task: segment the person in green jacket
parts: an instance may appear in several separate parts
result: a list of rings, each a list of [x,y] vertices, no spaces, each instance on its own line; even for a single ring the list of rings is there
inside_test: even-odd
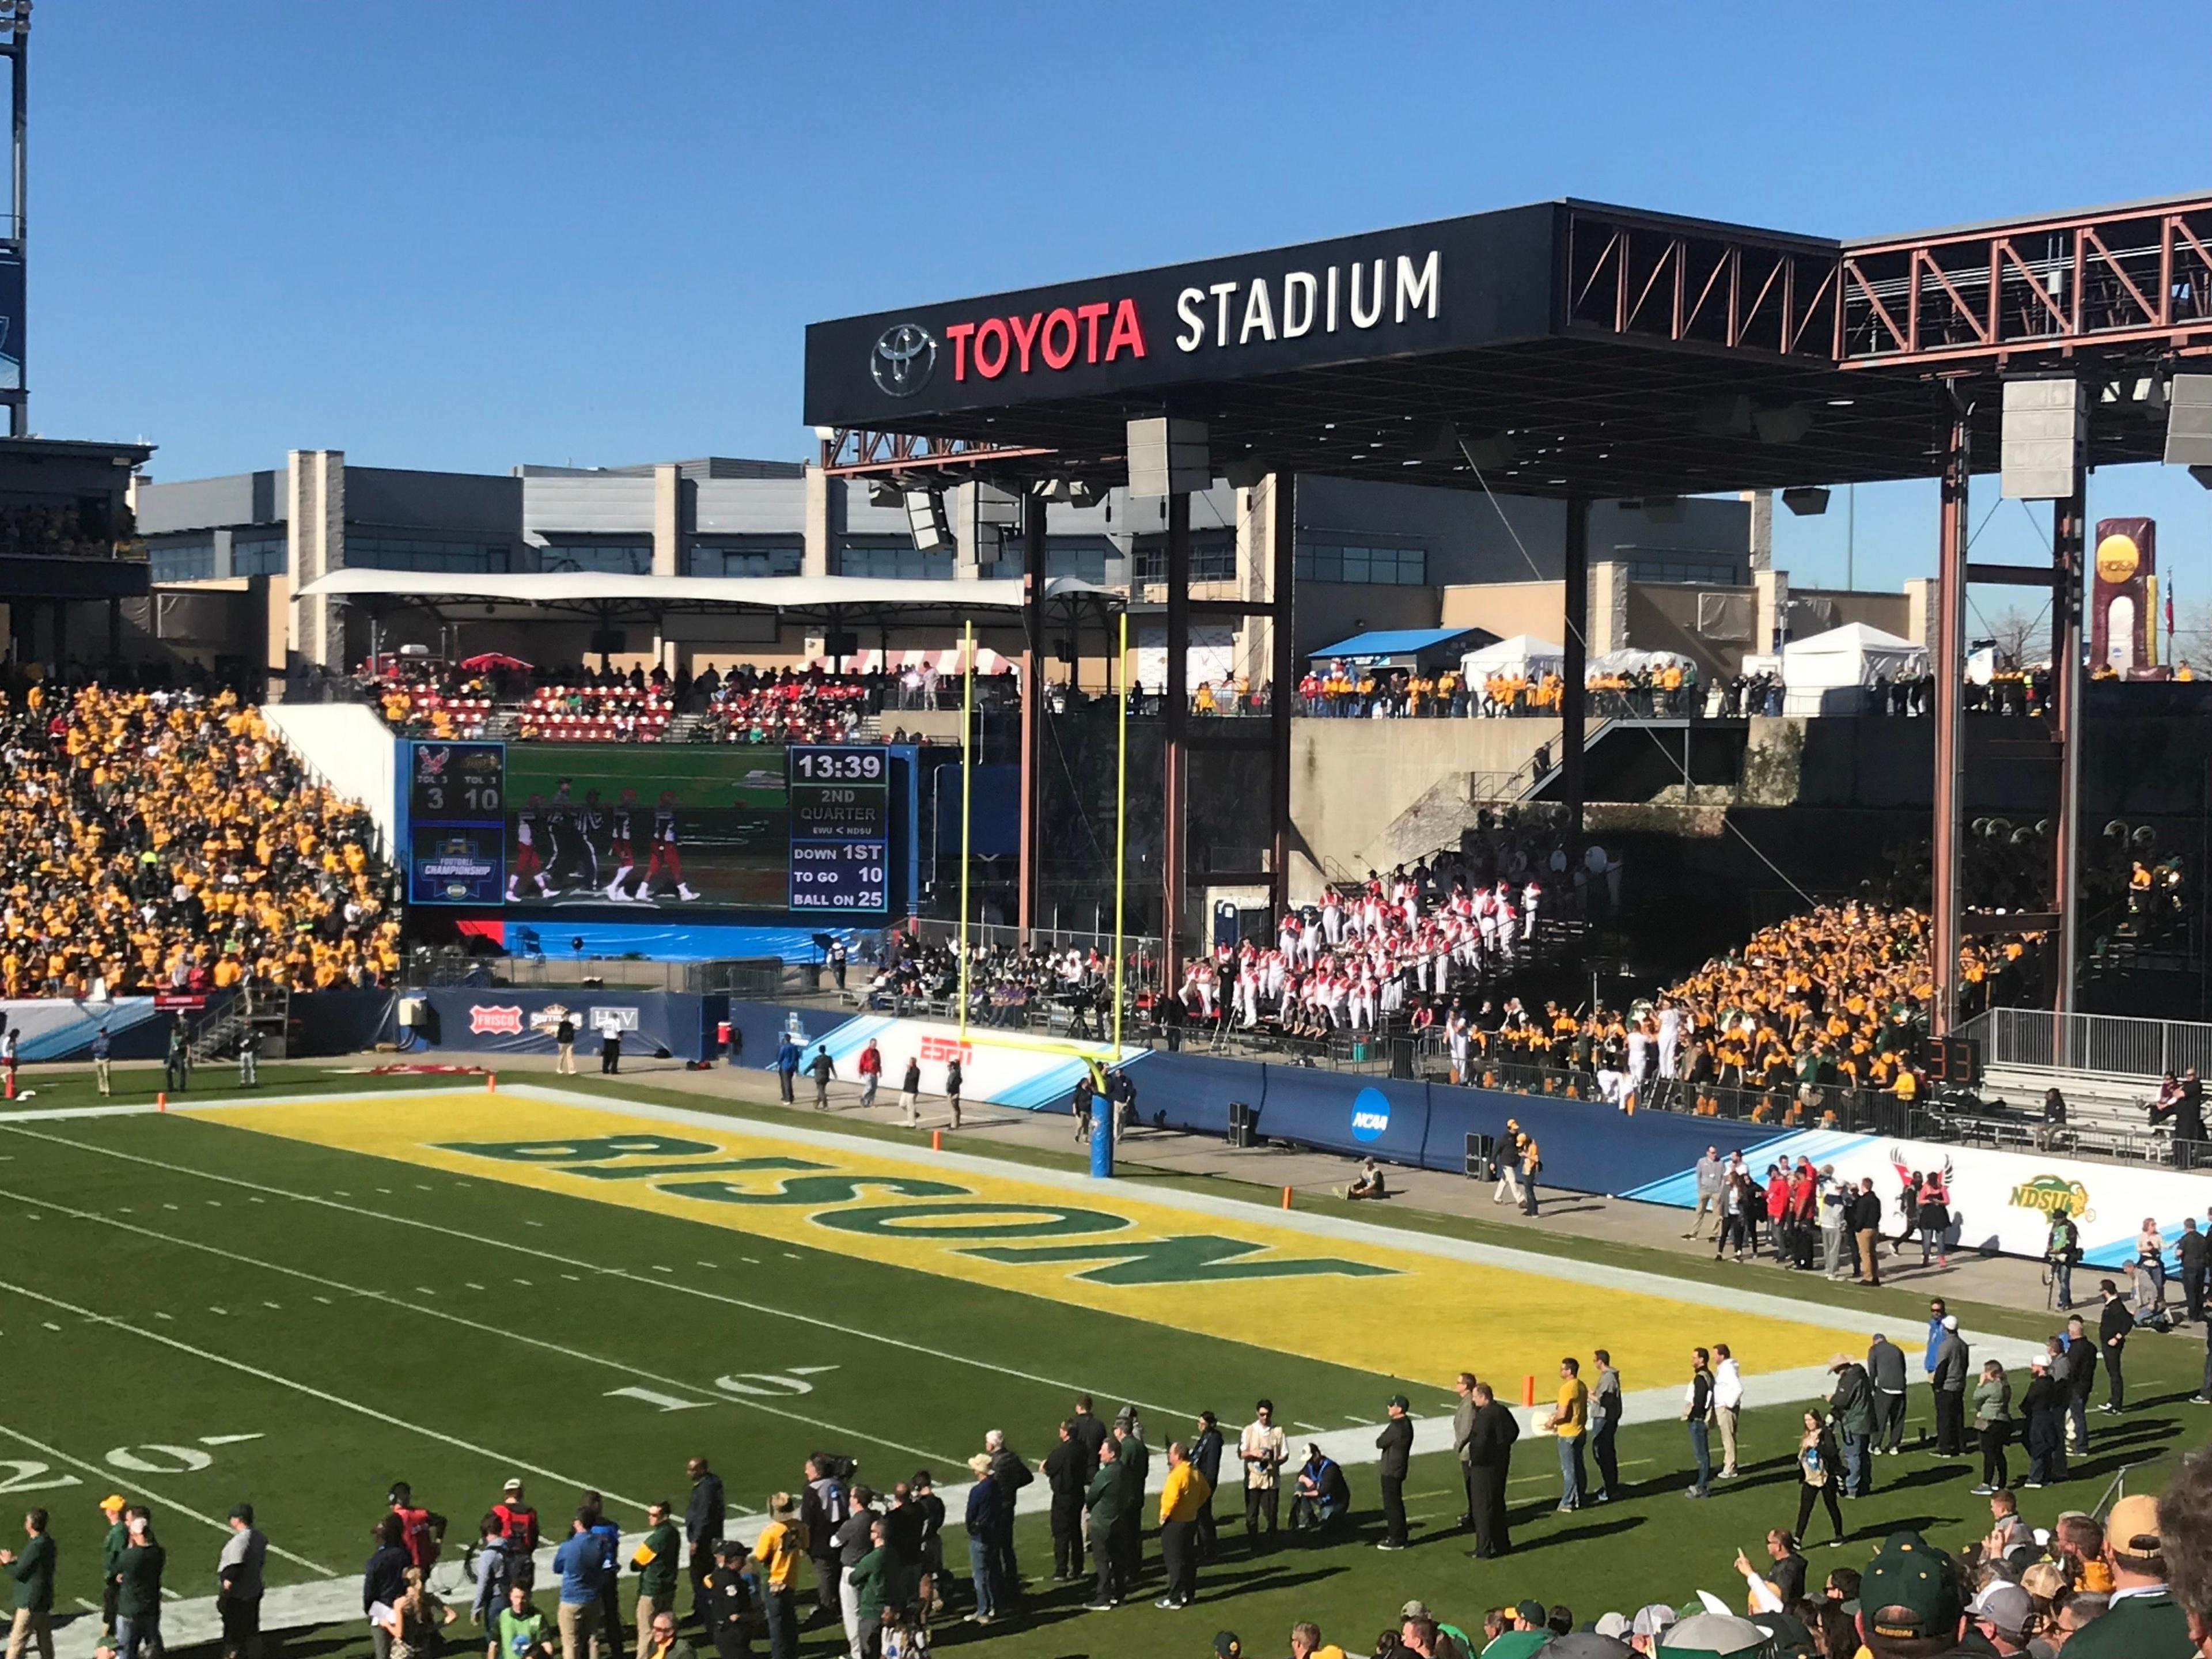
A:
[[[1120,1443],[1110,1435],[1101,1442],[1099,1467],[1086,1492],[1085,1504],[1089,1516],[1090,1540],[1097,1562],[1097,1589],[1093,1599],[1085,1606],[1091,1610],[1105,1610],[1115,1605],[1127,1581],[1120,1519],[1129,1502],[1120,1459]]]
[[[886,1547],[885,1522],[879,1517],[870,1523],[870,1548],[848,1571],[857,1603],[855,1651],[871,1653],[877,1651],[884,1610],[896,1565],[893,1553]]]
[[[149,1510],[135,1505],[124,1513],[129,1540],[118,1569],[118,1603],[114,1649],[116,1659],[141,1659],[141,1656],[158,1654],[162,1650],[160,1627],[162,1606],[161,1591],[167,1553],[151,1532]]]
[[[2009,1382],[2002,1364],[1991,1359],[1983,1365],[1980,1378],[1971,1391],[1983,1460],[1983,1481],[1972,1491],[1983,1497],[2008,1487],[2008,1470],[2005,1449],[2012,1434]]]
[[[123,1518],[125,1503],[122,1496],[112,1494],[102,1500],[99,1509],[108,1523],[102,1547],[102,1644],[112,1646],[115,1632],[120,1566],[124,1553],[129,1547],[130,1534]]]
[[[2167,1587],[2160,1502],[2148,1494],[2132,1494],[2118,1500],[2108,1515],[2102,1559],[2112,1573],[2115,1585],[2108,1611],[2067,1638],[2065,1659],[2196,1659],[2197,1644],[2191,1639],[2189,1615]]]
[[[631,1557],[631,1567],[640,1577],[635,1627],[641,1633],[651,1630],[656,1613],[664,1610],[673,1612],[683,1536],[671,1518],[671,1506],[665,1499],[648,1506],[649,1533]]]
[[[48,1511],[34,1508],[25,1516],[26,1546],[20,1552],[0,1550],[0,1566],[5,1566],[14,1582],[14,1617],[6,1652],[21,1659],[34,1639],[42,1659],[53,1659],[54,1649],[50,1628],[57,1547],[49,1534]]]

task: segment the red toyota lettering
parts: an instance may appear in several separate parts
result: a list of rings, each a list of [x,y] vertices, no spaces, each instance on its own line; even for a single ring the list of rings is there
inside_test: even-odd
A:
[[[1146,355],[1137,311],[1133,299],[1124,298],[1119,301],[1115,314],[1104,360],[1110,363],[1118,351],[1127,348],[1137,358],[1142,358]]]
[[[975,331],[975,325],[964,323],[947,326],[945,331],[947,338],[952,343],[955,355],[954,379],[956,382],[964,380],[966,375],[968,340]]]
[[[977,373],[986,379],[997,379],[1006,369],[1010,351],[1008,330],[1005,319],[991,317],[977,326],[975,341],[974,360]]]
[[[1085,363],[1096,364],[1099,360],[1098,322],[1112,309],[1107,303],[1098,302],[1078,307],[1077,315],[1085,321],[1086,327]]]
[[[1077,349],[1078,330],[1074,313],[1066,307],[1059,307],[1045,317],[1042,326],[1041,353],[1046,367],[1055,371],[1066,368],[1073,360]],[[1054,344],[1054,328],[1062,331],[1065,344],[1056,350]]]
[[[1025,331],[1023,319],[1010,316],[1008,322],[1018,355],[1018,370],[1023,374],[1030,374],[1031,347],[1036,337],[1042,316],[1042,312],[1034,313],[1028,319]]]

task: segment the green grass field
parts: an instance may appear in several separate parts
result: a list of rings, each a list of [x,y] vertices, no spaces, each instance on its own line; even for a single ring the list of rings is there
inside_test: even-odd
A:
[[[270,1067],[267,1109],[91,1117],[37,1111],[82,1103],[81,1084],[42,1079],[32,1109],[0,1126],[0,1494],[56,1512],[64,1611],[96,1601],[97,1498],[112,1489],[153,1505],[181,1595],[207,1595],[228,1505],[250,1498],[276,1547],[274,1583],[356,1576],[386,1486],[399,1478],[455,1522],[455,1547],[511,1474],[551,1521],[595,1486],[627,1529],[653,1498],[684,1498],[684,1460],[703,1451],[727,1481],[732,1513],[753,1514],[816,1448],[858,1456],[864,1479],[888,1483],[926,1465],[949,1484],[993,1425],[1034,1460],[1079,1391],[1141,1407],[1156,1452],[1206,1406],[1233,1428],[1261,1393],[1274,1397],[1294,1439],[1376,1423],[1387,1395],[1404,1387],[1420,1418],[1448,1411],[1448,1372],[1516,1352],[1516,1326],[1541,1316],[1518,1290],[1484,1309],[1480,1287],[1517,1278],[1473,1269],[1476,1312],[1390,1304],[1389,1280],[1316,1275],[1156,1285],[1093,1255],[1042,1267],[1023,1253],[1069,1249],[1033,1183],[1063,1179],[1047,1157],[1007,1160],[1005,1182],[962,1168],[916,1176],[908,1134],[855,1130],[767,1158],[683,1123],[622,1117],[619,1142],[588,1111],[502,1092],[318,1100],[364,1080]],[[941,1641],[1018,1655],[1189,1655],[1223,1626],[1270,1650],[1302,1617],[1358,1652],[1410,1595],[1470,1625],[1486,1606],[1532,1595],[1594,1613],[1706,1588],[1737,1601],[1732,1553],[1795,1516],[1790,1407],[1747,1413],[1748,1474],[1705,1505],[1684,1504],[1685,1436],[1668,1421],[1623,1430],[1624,1502],[1553,1518],[1558,1474],[1549,1443],[1525,1439],[1516,1464],[1517,1555],[1478,1565],[1448,1525],[1460,1508],[1449,1455],[1419,1458],[1410,1486],[1415,1547],[1380,1555],[1372,1468],[1351,1468],[1358,1524],[1341,1542],[1248,1554],[1232,1521],[1191,1619],[1137,1604],[1086,1615],[1079,1587],[1052,1585],[1043,1518],[1024,1518],[1018,1545],[1036,1594],[1022,1624],[941,1628]],[[2203,1437],[2189,1406],[2203,1351],[2185,1338],[2134,1345],[2130,1414],[2091,1421],[2100,1441],[2065,1486],[2023,1495],[2031,1521],[2095,1502],[2117,1467]],[[1910,1523],[1958,1545],[1987,1525],[1968,1466],[1915,1455],[1877,1462],[1875,1497],[1845,1506],[1856,1546],[1814,1559],[1856,1565],[1885,1532]],[[1207,1225],[1260,1237],[1269,1212],[1224,1183],[1132,1182],[1107,1203],[1190,1200],[1222,1210]],[[1596,1269],[1744,1285],[1744,1278],[1595,1243],[1574,1253]],[[1875,1318],[1909,1334],[1920,1299],[1836,1290],[1833,1311],[1846,1329]],[[701,1098],[576,1079],[574,1096],[615,1107],[700,1109]],[[1509,1229],[1407,1216],[1401,1237],[1536,1247]],[[1978,1335],[2039,1338],[2044,1319],[1966,1310]],[[1692,1328],[1630,1334],[1671,1348],[1727,1336],[1718,1311]],[[774,1108],[744,1108],[733,1133],[805,1133]],[[1014,1244],[977,1244],[984,1209]],[[1825,1284],[1790,1287],[1818,1319]],[[1927,1425],[1925,1394],[1916,1392],[1909,1440]],[[1650,1364],[1629,1389],[1673,1382]],[[365,1649],[356,1622],[327,1639]],[[823,1629],[807,1644],[826,1655],[842,1642]]]

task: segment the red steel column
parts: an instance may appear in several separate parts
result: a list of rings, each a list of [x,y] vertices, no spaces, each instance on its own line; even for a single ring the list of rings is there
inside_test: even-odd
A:
[[[1019,773],[1019,833],[1018,886],[1018,925],[1024,939],[1036,923],[1043,769],[1040,763],[1045,713],[1042,691],[1047,657],[1044,639],[1044,600],[1046,584],[1046,501],[1031,494],[1024,500],[1024,650],[1021,671],[1021,747]]]
[[[2081,628],[2085,600],[2086,463],[2077,457],[2072,495],[2054,503],[2053,552],[2051,723],[2053,736],[2062,745],[2057,808],[2055,816],[2053,907],[2061,918],[2053,962],[2057,981],[2052,1006],[2061,1013],[2073,1012],[2080,939],[2078,935],[2079,782],[2084,725],[2081,715],[2082,681]]]
[[[1294,586],[1296,474],[1286,471],[1275,472],[1270,483],[1271,582],[1271,696],[1272,896],[1278,923],[1291,903],[1288,876],[1292,842],[1291,808],[1291,715],[1297,665],[1292,601]]]
[[[1164,740],[1164,825],[1162,848],[1163,910],[1160,971],[1162,990],[1171,994],[1179,988],[1181,921],[1186,902],[1187,798],[1186,727],[1188,716],[1188,653],[1189,639],[1190,500],[1187,493],[1171,493],[1167,501],[1165,672],[1161,705]]]
[[[1932,850],[1933,894],[1930,951],[1934,995],[1929,1020],[1934,1036],[1948,1035],[1956,1020],[1961,921],[1960,819],[1963,793],[1961,696],[1965,651],[1964,607],[1968,529],[1969,433],[1961,393],[1953,387],[1953,410],[1947,426],[1941,495],[1936,639],[1931,664],[1934,682],[1935,764]]]

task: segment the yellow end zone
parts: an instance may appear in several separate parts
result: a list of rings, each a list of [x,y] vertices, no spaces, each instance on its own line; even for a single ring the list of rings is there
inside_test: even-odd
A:
[[[1533,1374],[1547,1398],[1560,1357],[1607,1346],[1632,1388],[1655,1388],[1685,1373],[1692,1345],[1729,1342],[1747,1373],[1820,1366],[1838,1345],[1835,1328],[1605,1284],[1595,1268],[1587,1279],[1451,1258],[1449,1241],[1400,1246],[1384,1229],[1344,1226],[1320,1235],[1231,1204],[1196,1210],[1152,1200],[1122,1183],[1066,1182],[975,1169],[912,1149],[836,1136],[788,1136],[690,1115],[650,1115],[505,1094],[456,1091],[191,1112],[208,1122],[612,1204],[1065,1303],[1072,1299],[1131,1317],[1446,1387],[1462,1368],[1507,1379]]]

